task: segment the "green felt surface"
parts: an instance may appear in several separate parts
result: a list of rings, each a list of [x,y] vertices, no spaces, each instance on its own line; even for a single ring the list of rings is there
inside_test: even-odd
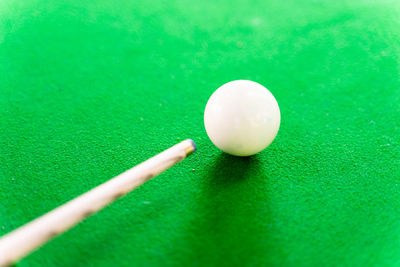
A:
[[[198,144],[198,151],[186,160],[44,246],[20,262],[17,266],[149,266],[153,265],[224,266],[400,266],[400,2],[396,0],[282,1],[275,0],[187,1],[88,1],[2,0],[0,7],[0,236],[71,199],[183,139],[191,138]],[[208,97],[223,83],[237,79],[250,79],[265,85],[276,97],[281,109],[282,121],[278,136],[268,149],[251,158],[236,158],[223,154],[212,145],[203,127],[203,111]]]

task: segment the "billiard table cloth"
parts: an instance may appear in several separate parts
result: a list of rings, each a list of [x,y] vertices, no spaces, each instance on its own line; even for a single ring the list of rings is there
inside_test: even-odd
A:
[[[310,0],[150,1],[9,0],[0,2],[0,236],[5,234],[94,187],[182,140],[192,138],[197,144],[197,152],[179,164],[45,245],[19,262],[17,266],[360,266],[400,266],[400,1],[340,0],[336,1]],[[209,141],[203,125],[203,113],[208,98],[221,84],[238,79],[248,79],[261,83],[273,93],[279,103],[282,119],[278,136],[266,150],[252,157],[242,158],[223,154]]]

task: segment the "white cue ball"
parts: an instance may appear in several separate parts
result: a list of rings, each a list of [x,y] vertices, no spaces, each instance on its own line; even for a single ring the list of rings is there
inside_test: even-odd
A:
[[[204,118],[204,122],[207,134],[211,140],[218,148],[227,153],[236,156],[248,156],[253,155],[263,150],[273,141],[276,136],[280,126],[280,110],[277,101],[268,89],[261,85],[255,82],[247,80],[235,80],[227,83],[218,88],[211,96],[208,101],[205,109]]]

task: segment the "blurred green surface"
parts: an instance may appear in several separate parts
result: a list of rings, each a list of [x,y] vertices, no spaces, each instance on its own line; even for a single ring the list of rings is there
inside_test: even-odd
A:
[[[192,137],[199,147],[196,154],[46,245],[20,262],[17,266],[261,266],[400,266],[400,2],[363,0],[317,1],[246,1],[242,0],[224,1],[88,1],[0,0],[0,236],[73,198],[181,140]],[[237,79],[250,79],[265,85],[275,95],[281,108],[282,122],[277,138],[267,150],[251,158],[235,158],[221,153],[210,143],[203,126],[203,111],[208,97],[223,83]]]

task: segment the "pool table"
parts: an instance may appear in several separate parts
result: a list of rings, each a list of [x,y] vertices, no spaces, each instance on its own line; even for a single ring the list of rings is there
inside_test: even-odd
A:
[[[13,230],[186,138],[192,138],[197,144],[198,151],[177,165],[45,245],[16,264],[21,267],[36,266],[400,266],[400,2],[396,0],[340,0],[336,1],[308,0],[152,1],[148,0],[84,1],[6,0],[0,3],[0,236]],[[277,137],[267,149],[253,157],[234,157],[223,153],[212,144],[204,129],[203,114],[208,98],[221,84],[238,79],[252,80],[267,86],[279,103],[282,119]]]

